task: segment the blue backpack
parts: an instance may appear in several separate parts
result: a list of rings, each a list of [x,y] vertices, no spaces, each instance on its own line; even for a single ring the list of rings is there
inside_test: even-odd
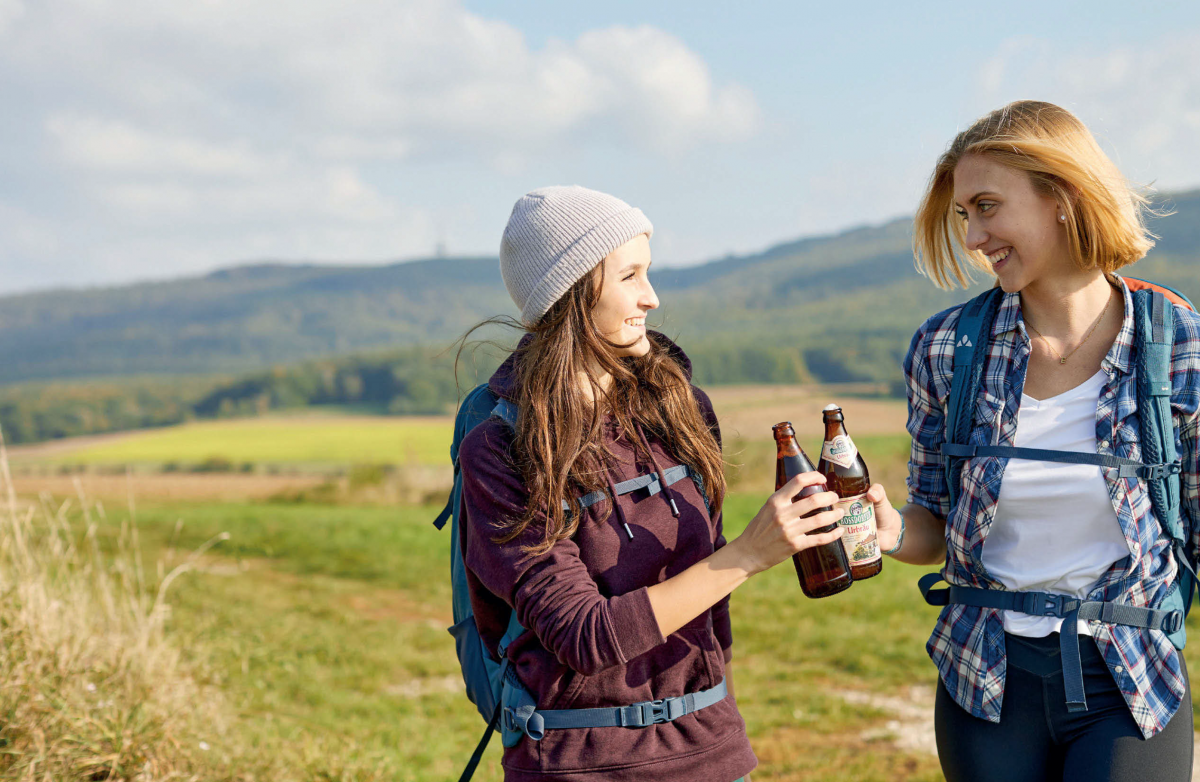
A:
[[[537,742],[547,729],[610,727],[638,728],[673,720],[721,701],[727,693],[724,681],[709,690],[621,707],[554,710],[538,710],[536,702],[509,665],[505,650],[524,630],[514,611],[510,613],[506,631],[498,645],[498,660],[491,656],[479,633],[472,608],[459,534],[462,485],[459,457],[461,442],[472,429],[495,415],[515,431],[518,408],[510,401],[496,396],[484,382],[473,389],[462,402],[456,417],[450,454],[454,467],[454,483],[448,502],[433,524],[439,531],[451,520],[451,575],[454,625],[448,630],[454,638],[468,696],[488,725],[459,781],[469,781],[479,763],[494,731],[499,727],[504,747],[514,746],[524,735]],[[662,490],[660,476],[650,473],[614,485],[618,496],[644,489],[652,496]],[[704,497],[703,484],[698,473],[683,464],[662,471],[668,486],[690,476]],[[608,497],[607,491],[593,491],[578,499],[582,510]],[[569,504],[564,500],[564,510],[569,510]]]
[[[1170,399],[1170,361],[1174,338],[1174,307],[1194,308],[1183,294],[1157,284],[1125,278],[1133,293],[1138,408],[1143,462],[1107,455],[1002,446],[981,446],[969,444],[975,400],[979,394],[991,329],[1004,293],[997,286],[964,304],[957,326],[951,388],[947,402],[945,441],[941,449],[952,510],[960,500],[963,460],[985,456],[1092,465],[1118,469],[1119,477],[1143,479],[1149,492],[1155,516],[1172,540],[1172,549],[1178,565],[1177,578],[1158,609],[1140,608],[1118,603],[1080,600],[1043,592],[1017,592],[955,586],[936,590],[931,588],[943,579],[941,573],[930,573],[918,582],[923,596],[930,605],[960,604],[1017,611],[1031,615],[1063,617],[1060,644],[1069,711],[1086,711],[1076,624],[1080,620],[1094,620],[1162,630],[1179,650],[1186,644],[1185,618],[1191,607],[1193,590],[1197,585],[1195,553],[1180,519],[1180,463],[1176,450]]]

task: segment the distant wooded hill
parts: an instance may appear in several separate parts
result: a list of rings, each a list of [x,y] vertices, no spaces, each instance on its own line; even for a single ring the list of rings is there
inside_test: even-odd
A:
[[[487,316],[514,312],[493,258],[455,258],[370,267],[259,265],[222,270],[203,277],[102,289],[51,291],[0,298],[0,383],[39,379],[147,374],[244,373],[311,358],[416,345],[444,345]],[[663,307],[652,319],[693,352],[703,345],[724,351],[750,343],[799,352],[808,371],[827,379],[880,376],[870,365],[894,351],[932,310],[965,298],[962,292],[942,294],[913,271],[909,220],[784,244],[755,255],[725,258],[694,267],[656,270],[653,276]],[[1149,258],[1133,270],[1200,293],[1200,190],[1164,198],[1177,214],[1151,221],[1161,240]]]
[[[0,422],[13,442],[313,404],[355,405],[381,412],[436,412],[455,402],[457,391],[450,358],[441,352],[468,327],[492,315],[514,313],[493,257],[430,260],[374,267],[255,265],[216,272],[205,277],[104,289],[52,291],[0,298],[0,384],[90,377],[88,384],[22,384],[0,389]],[[900,381],[900,363],[913,331],[927,315],[968,297],[972,292],[941,292],[913,270],[909,219],[785,244],[756,255],[726,258],[686,269],[657,269],[651,275],[663,305],[650,322],[680,342],[692,358],[699,383]],[[1161,198],[1156,206],[1175,213],[1151,221],[1151,230],[1161,237],[1153,253],[1126,273],[1164,282],[1200,299],[1200,190]],[[478,371],[485,375],[495,364],[495,357],[480,357]],[[462,381],[473,383],[478,377],[468,365]]]

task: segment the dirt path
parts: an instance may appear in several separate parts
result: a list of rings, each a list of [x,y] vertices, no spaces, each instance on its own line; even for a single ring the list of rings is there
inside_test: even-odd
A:
[[[897,696],[887,696],[852,690],[836,691],[837,695],[850,704],[869,706],[888,713],[891,718],[881,727],[873,728],[862,735],[863,741],[889,739],[897,748],[937,756],[934,726],[934,688],[923,685],[913,685],[907,692]],[[1200,782],[1200,767],[1193,767],[1192,782]],[[1195,737],[1196,755],[1200,755],[1200,733]]]
[[[296,475],[277,476],[230,473],[182,473],[150,474],[134,473],[128,476],[93,474],[69,475],[13,475],[13,484],[19,496],[36,497],[43,492],[62,497],[77,496],[76,481],[80,483],[85,496],[109,502],[127,502],[131,492],[138,501],[209,501],[228,502],[261,500],[314,487],[325,479],[320,476]]]
[[[707,389],[721,424],[722,431],[727,440],[739,437],[769,440],[771,426],[781,421],[792,421],[798,435],[803,438],[819,437],[823,432],[821,411],[828,403],[836,403],[843,407],[848,423],[852,421],[853,433],[859,435],[904,434],[907,415],[906,402],[901,399],[862,398],[850,395],[865,390],[854,386],[832,387],[797,385],[796,386],[724,386]]]

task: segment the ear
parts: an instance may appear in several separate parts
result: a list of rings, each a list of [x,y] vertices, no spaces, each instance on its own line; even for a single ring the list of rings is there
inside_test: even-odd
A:
[[[1079,198],[1078,191],[1070,184],[1061,180],[1055,179],[1052,184],[1054,199],[1056,203],[1056,217],[1059,223],[1065,225],[1075,223],[1078,218]]]

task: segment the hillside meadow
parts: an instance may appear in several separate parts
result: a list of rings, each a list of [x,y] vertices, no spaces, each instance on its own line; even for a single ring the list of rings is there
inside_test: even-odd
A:
[[[416,481],[420,470],[446,470],[450,418],[364,420],[359,416],[290,416],[194,425],[16,450],[16,495],[0,517],[30,519],[22,534],[52,553],[55,572],[91,575],[66,583],[51,601],[140,606],[131,630],[77,625],[75,646],[104,645],[104,639],[127,637],[140,627],[147,643],[112,640],[126,652],[124,667],[106,657],[59,669],[39,691],[11,690],[1,707],[16,712],[20,698],[36,703],[57,691],[73,695],[52,705],[59,718],[36,717],[39,734],[22,733],[20,723],[1,729],[0,779],[31,779],[46,763],[57,763],[54,779],[455,780],[484,727],[465,697],[447,626],[450,624],[448,532],[433,529],[442,489],[387,499],[379,493],[389,481]],[[785,563],[742,586],[732,597],[735,645],[732,678],[760,764],[754,780],[920,780],[942,779],[932,747],[933,669],[922,648],[936,613],[920,601],[914,582],[924,570],[888,561],[882,574],[832,599],[810,601],[801,594],[791,564]],[[731,486],[725,513],[727,537],[735,538],[773,487],[772,423],[789,418],[814,456],[820,445],[819,409],[831,401],[842,403],[850,430],[876,476],[897,501],[902,497],[907,443],[902,402],[868,396],[870,387],[718,387],[711,392],[722,423]],[[0,628],[37,605],[23,603],[25,592],[0,607]],[[253,481],[292,478],[300,483],[270,494],[249,491]],[[161,492],[163,484],[195,478],[196,486],[224,486],[224,495],[208,490]],[[496,740],[476,779],[501,780]],[[28,671],[46,658],[8,656],[9,672]],[[190,705],[178,720],[153,717],[185,697]],[[212,460],[224,460],[232,471],[189,472]],[[135,678],[142,660],[155,659],[154,677]],[[110,494],[90,490],[107,480]]]

